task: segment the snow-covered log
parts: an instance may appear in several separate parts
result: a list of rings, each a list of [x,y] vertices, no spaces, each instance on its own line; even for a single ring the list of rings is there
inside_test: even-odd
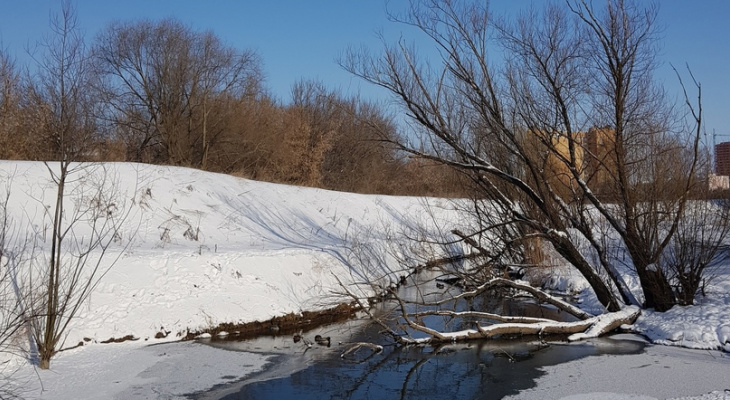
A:
[[[639,307],[635,306],[628,306],[617,312],[600,315],[595,317],[595,321],[589,329],[584,332],[576,333],[568,337],[568,341],[574,341],[597,337],[607,333],[625,324],[631,324],[637,319],[641,312]]]
[[[496,338],[505,335],[537,335],[541,336],[551,334],[571,334],[567,340],[574,341],[597,337],[613,330],[624,324],[631,324],[640,315],[640,309],[635,306],[629,306],[619,311],[605,314],[584,320],[571,322],[562,322],[546,320],[534,323],[500,323],[483,327],[477,324],[475,329],[470,329],[453,332],[438,332],[412,321],[407,322],[411,328],[430,335],[429,337],[416,339],[401,336],[400,341],[405,344],[427,344]]]
[[[429,316],[445,316],[455,318],[479,318],[508,323],[533,323],[550,322],[554,321],[549,319],[521,316],[507,316],[498,314],[475,311],[464,311],[442,310],[429,310],[425,311],[408,313],[408,316],[412,318],[417,318]]]

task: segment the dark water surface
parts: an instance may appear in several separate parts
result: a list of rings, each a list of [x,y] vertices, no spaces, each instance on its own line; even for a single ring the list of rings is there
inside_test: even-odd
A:
[[[331,347],[315,345],[309,348],[301,342],[295,344],[291,336],[262,338],[243,342],[213,342],[213,346],[242,351],[250,351],[274,354],[272,362],[266,370],[241,382],[225,386],[195,397],[209,399],[438,399],[498,399],[535,386],[535,379],[544,374],[539,368],[589,356],[612,354],[636,354],[642,351],[645,345],[641,340],[614,339],[609,337],[573,344],[556,341],[551,342],[510,340],[500,341],[494,340],[444,345],[439,347],[398,347],[389,345],[374,325],[365,326],[362,320],[326,327],[304,334],[305,339],[313,342],[314,335],[331,336]],[[383,351],[378,353],[365,348],[341,358],[341,356],[355,341],[385,344]]]

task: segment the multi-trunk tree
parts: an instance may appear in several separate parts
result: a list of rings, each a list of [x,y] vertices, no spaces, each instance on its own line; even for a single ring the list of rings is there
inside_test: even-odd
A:
[[[253,51],[239,51],[226,45],[213,32],[197,32],[175,20],[168,19],[159,21],[120,22],[111,24],[98,35],[92,54],[101,80],[101,99],[106,106],[105,115],[125,142],[130,160],[168,163],[206,168],[214,152],[225,146],[223,135],[231,128],[228,123],[237,103],[260,93],[262,79],[259,57]]]
[[[392,143],[405,153],[451,166],[471,178],[475,192],[473,230],[459,233],[452,239],[465,241],[477,254],[475,267],[461,277],[477,279],[469,286],[480,287],[492,278],[483,269],[530,265],[535,252],[552,255],[556,262],[567,262],[581,273],[607,311],[618,311],[628,304],[665,311],[677,303],[672,271],[665,256],[688,218],[691,195],[700,183],[698,176],[705,159],[701,150],[702,118],[699,85],[692,79],[699,96],[695,103],[685,92],[685,104],[672,105],[663,87],[655,82],[659,39],[656,28],[657,7],[643,8],[631,1],[613,0],[596,4],[581,0],[547,4],[541,11],[527,10],[515,19],[496,18],[482,1],[432,0],[412,3],[409,15],[395,19],[416,28],[436,47],[435,57],[428,59],[404,42],[386,45],[381,56],[351,51],[340,63],[352,73],[391,92],[411,122],[411,131]],[[628,276],[637,276],[642,290],[634,294],[624,280]]]

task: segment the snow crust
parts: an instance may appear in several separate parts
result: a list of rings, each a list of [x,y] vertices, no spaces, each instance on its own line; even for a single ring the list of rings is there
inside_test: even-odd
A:
[[[21,385],[19,389],[26,399],[96,399],[100,400],[119,399],[139,400],[144,399],[177,399],[189,394],[208,389],[214,385],[235,382],[261,370],[269,361],[269,356],[252,353],[223,350],[193,342],[170,343],[160,346],[141,346],[134,341],[110,345],[100,345],[85,349],[81,348],[59,354],[52,362],[52,369],[48,371],[38,370],[39,376],[30,368],[23,369],[15,378]]]

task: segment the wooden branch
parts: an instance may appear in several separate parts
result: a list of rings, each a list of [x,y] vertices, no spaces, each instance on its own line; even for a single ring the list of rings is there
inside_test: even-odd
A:
[[[489,253],[488,251],[481,246],[473,239],[470,236],[466,235],[457,229],[450,231],[457,236],[458,236],[466,243],[478,251],[480,254],[484,255],[488,255]]]
[[[360,296],[355,295],[352,291],[347,288],[336,274],[333,273],[332,275],[344,292],[348,296],[353,299],[360,308],[360,310],[364,311],[368,316],[370,318],[383,328],[385,332],[386,332],[397,341],[401,340],[401,336],[396,332],[381,319],[372,312],[371,308],[366,306]]]
[[[594,316],[593,315],[584,311],[581,309],[571,304],[556,297],[552,296],[545,292],[528,284],[510,280],[503,278],[496,278],[490,281],[500,285],[507,286],[520,290],[525,291],[531,294],[541,301],[555,306],[560,309],[567,312],[583,321]]]
[[[352,344],[352,346],[341,354],[340,357],[343,358],[347,355],[355,352],[361,348],[369,348],[375,353],[381,352],[384,348],[382,346],[367,342],[359,342]]]
[[[550,304],[580,319],[584,320],[593,317],[593,315],[582,310],[565,301],[564,301],[526,283],[518,282],[503,278],[494,278],[472,290],[466,291],[454,296],[437,301],[429,302],[409,302],[409,304],[425,306],[436,306],[448,303],[464,298],[472,298],[488,290],[496,287],[505,286],[510,287],[527,292],[542,302]]]
[[[447,316],[455,318],[473,317],[487,319],[500,322],[517,323],[525,323],[529,324],[533,323],[550,322],[554,322],[553,320],[544,318],[539,318],[519,316],[506,316],[492,313],[473,311],[460,311],[462,312],[447,310],[430,310],[426,311],[409,313],[408,316],[417,318],[427,316]]]
[[[402,318],[406,321],[407,326],[417,331],[425,333],[429,335],[433,338],[440,341],[445,341],[445,337],[443,333],[420,324],[411,319],[406,312],[407,308],[405,303],[403,299],[396,295],[395,299],[399,304],[399,309],[400,309]],[[403,343],[412,343],[415,339],[408,338],[401,336],[397,338],[398,342]]]
[[[458,255],[440,258],[427,261],[425,264],[417,266],[414,270],[419,271],[426,269],[433,268],[462,261],[477,258],[483,255],[479,253],[470,253],[468,254]]]

